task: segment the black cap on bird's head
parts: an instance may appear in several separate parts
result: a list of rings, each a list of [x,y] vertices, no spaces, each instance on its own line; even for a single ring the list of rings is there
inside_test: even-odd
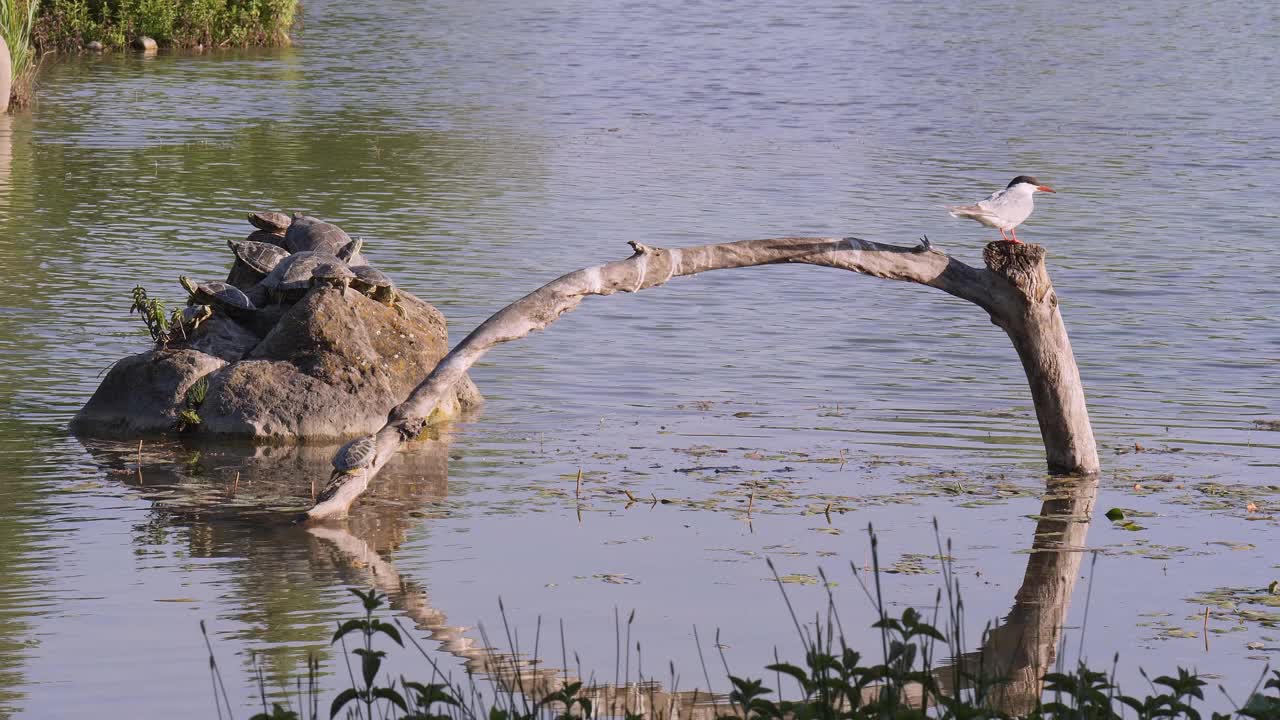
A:
[[[1055,192],[1052,188],[1042,185],[1035,177],[1027,175],[1021,175],[1014,178],[1006,187],[1006,189],[1025,183],[1035,186],[1036,190],[1042,192]]]

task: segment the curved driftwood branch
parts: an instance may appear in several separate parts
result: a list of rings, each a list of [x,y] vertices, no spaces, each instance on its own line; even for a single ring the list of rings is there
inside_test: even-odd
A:
[[[662,285],[674,278],[710,271],[782,263],[799,263],[829,267],[930,286],[978,305],[1010,336],[1027,372],[1051,472],[1094,473],[1100,468],[1078,372],[1040,246],[999,242],[988,244],[984,256],[987,268],[974,268],[933,249],[926,238],[916,247],[893,246],[852,238],[787,237],[678,248],[654,248],[632,241],[634,254],[625,259],[571,272],[524,296],[487,319],[451,351],[401,405],[392,410],[385,427],[377,433],[376,461],[366,470],[333,479],[304,518],[310,520],[342,516],[402,443],[418,435],[446,393],[489,349],[545,328],[588,296],[638,291]]]

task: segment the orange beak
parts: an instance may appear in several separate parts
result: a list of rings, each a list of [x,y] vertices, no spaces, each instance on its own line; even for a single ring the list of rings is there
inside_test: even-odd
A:
[[[1040,185],[1036,189],[1041,192],[1055,193],[1056,191],[1048,186]]]

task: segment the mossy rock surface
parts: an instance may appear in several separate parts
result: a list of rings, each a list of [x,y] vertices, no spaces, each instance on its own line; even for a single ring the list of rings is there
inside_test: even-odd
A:
[[[270,443],[329,443],[373,432],[385,425],[389,411],[405,399],[448,351],[446,320],[436,307],[403,292],[399,311],[356,292],[318,287],[290,307],[271,306],[243,323],[217,313],[181,343],[129,357],[117,363],[72,424],[80,434],[113,436],[173,431],[179,412],[194,408],[201,423],[183,430],[187,435],[240,437]],[[469,378],[428,418],[432,423],[450,420],[465,407],[482,401]],[[201,377],[208,381],[207,393],[198,407],[193,407],[186,391]]]

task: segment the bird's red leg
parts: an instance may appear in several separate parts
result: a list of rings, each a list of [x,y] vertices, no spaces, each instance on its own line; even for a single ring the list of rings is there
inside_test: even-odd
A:
[[[1011,228],[1010,232],[1012,236],[1011,242],[1017,244],[1024,244],[1019,240],[1017,239],[1016,234],[1016,228]]]
[[[1007,242],[1009,242],[1009,240],[1005,233],[1005,232],[1002,228],[998,228],[1002,238],[1002,241]]]

